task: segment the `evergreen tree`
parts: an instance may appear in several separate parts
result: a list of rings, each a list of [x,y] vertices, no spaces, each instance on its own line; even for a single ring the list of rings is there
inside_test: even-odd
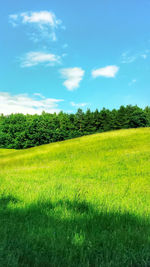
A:
[[[5,117],[2,113],[0,116],[0,148],[12,148],[19,149],[31,147],[49,143],[68,139],[88,134],[99,132],[107,131],[117,129],[133,128],[142,127],[146,127],[150,126],[150,107],[146,107],[144,110],[136,106],[127,105],[129,106],[121,106],[118,110],[114,109],[111,111],[104,108],[99,112],[97,108],[93,113],[89,108],[86,112],[81,111],[83,110],[79,108],[75,114],[68,114],[63,112],[51,114],[44,112],[40,115],[34,115],[12,114]]]

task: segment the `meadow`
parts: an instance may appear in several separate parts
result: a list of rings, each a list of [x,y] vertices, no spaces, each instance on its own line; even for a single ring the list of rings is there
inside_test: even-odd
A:
[[[60,267],[58,266],[85,267],[91,266],[98,267],[120,267],[135,266],[150,267],[150,128],[133,129],[113,131],[82,137],[23,150],[0,149],[0,266],[18,267],[23,266]]]

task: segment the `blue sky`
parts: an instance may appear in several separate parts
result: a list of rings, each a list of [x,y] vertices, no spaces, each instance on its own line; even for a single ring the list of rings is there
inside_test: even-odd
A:
[[[110,109],[117,108],[121,105],[134,104],[144,107],[150,104],[150,20],[149,16],[150,12],[150,0],[128,0],[124,1],[116,0],[78,0],[74,1],[64,0],[29,0],[6,0],[1,2],[0,31],[0,113],[8,114],[14,112],[30,113],[32,114],[36,113],[40,114],[42,110],[49,112],[58,112],[62,110],[66,112],[74,112],[80,107],[85,111],[88,107],[92,110],[99,109],[105,107]]]

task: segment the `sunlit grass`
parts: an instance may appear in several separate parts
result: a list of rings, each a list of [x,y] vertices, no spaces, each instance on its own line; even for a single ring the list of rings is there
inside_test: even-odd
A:
[[[0,150],[0,266],[115,266],[150,266],[150,128],[115,131],[83,137],[24,150]]]

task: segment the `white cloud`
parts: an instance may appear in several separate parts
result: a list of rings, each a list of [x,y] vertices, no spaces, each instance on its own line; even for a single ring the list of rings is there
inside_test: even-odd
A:
[[[84,74],[84,70],[82,70],[82,69],[78,67],[73,67],[75,68],[65,68],[60,70],[60,72],[63,78],[66,79],[64,83],[62,84],[70,91],[72,91],[79,87],[79,84],[80,82],[83,78]]]
[[[109,78],[114,78],[119,70],[119,67],[114,65],[110,66],[106,66],[106,67],[93,70],[92,73],[93,78],[95,78],[101,76]]]
[[[52,27],[57,27],[57,25],[61,24],[61,20],[58,20],[53,12],[45,11],[41,11],[39,12],[25,12],[20,14],[20,15],[22,18],[22,22],[25,23],[38,23],[40,26],[45,25],[50,25]]]
[[[54,112],[58,113],[60,110],[58,107],[59,102],[64,101],[60,99],[58,99],[44,98],[42,95],[42,99],[38,99],[37,101],[36,97],[30,97],[26,94],[11,95],[10,93],[6,92],[0,92],[0,114],[2,113],[6,115],[13,113],[33,114],[41,114],[43,110],[44,111],[50,113],[54,113]],[[40,93],[39,96],[40,98]]]
[[[57,37],[55,32],[56,28],[60,27],[63,28],[63,26],[59,26],[62,24],[62,21],[56,18],[56,16],[53,12],[47,11],[43,11],[35,12],[31,11],[29,12],[25,12],[18,14],[13,14],[9,15],[9,17],[10,21],[13,26],[17,26],[19,24],[29,25],[34,27],[38,33],[37,32],[33,33],[33,28],[31,34],[31,39],[36,41],[41,39],[41,37],[44,38],[48,38],[54,41],[56,41]]]
[[[79,107],[83,107],[89,104],[87,103],[80,103],[70,102],[70,105],[74,107],[78,107],[77,108]]]
[[[43,64],[47,66],[52,66],[57,64],[60,63],[61,58],[59,58],[61,57],[54,54],[47,53],[41,52],[29,52],[26,54],[21,59],[21,67],[30,67],[35,66],[41,64]]]

